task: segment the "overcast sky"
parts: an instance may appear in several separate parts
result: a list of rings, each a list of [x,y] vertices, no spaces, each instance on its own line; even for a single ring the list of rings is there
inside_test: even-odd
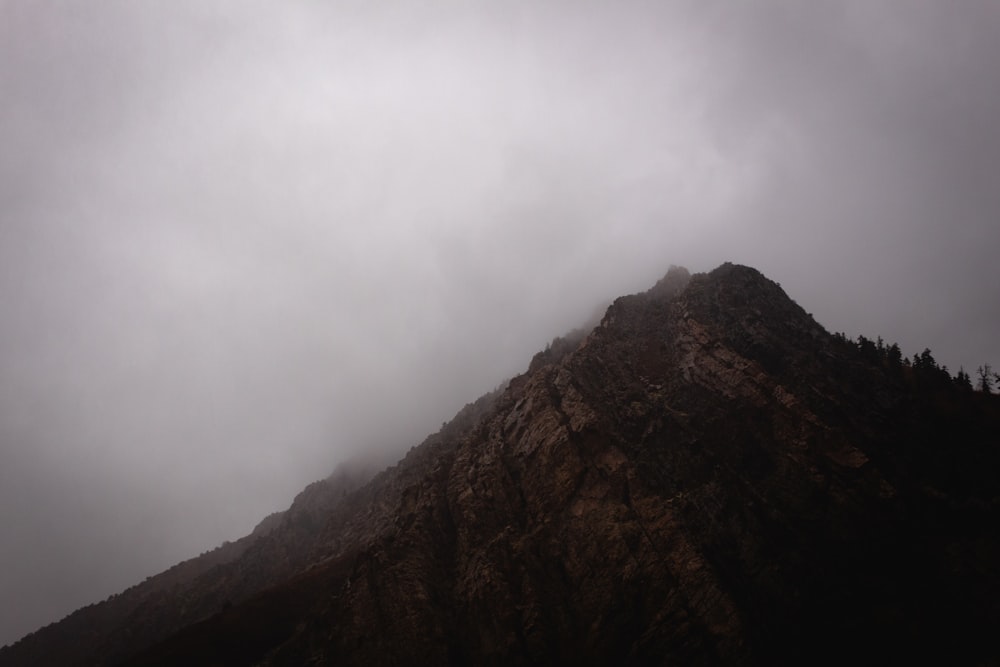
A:
[[[299,489],[361,452],[404,452],[467,402],[526,368],[531,355],[615,296],[648,288],[674,263],[702,272],[728,260],[756,266],[829,329],[898,341],[908,356],[926,347],[953,370],[1000,362],[1000,75],[1000,4],[989,0],[725,1],[386,1],[102,0],[98,2],[0,1],[0,645],[250,529],[264,514],[287,507]]]

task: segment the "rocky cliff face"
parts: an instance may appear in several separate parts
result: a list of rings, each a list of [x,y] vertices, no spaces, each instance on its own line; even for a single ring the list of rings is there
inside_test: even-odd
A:
[[[994,664],[1000,657],[991,636],[1000,623],[1000,516],[1000,407],[994,397],[962,393],[949,385],[927,389],[909,375],[863,359],[854,346],[827,333],[774,283],[747,267],[726,265],[700,276],[675,268],[649,292],[618,299],[588,335],[555,342],[503,390],[468,406],[452,423],[360,488],[347,493],[307,490],[274,526],[229,559],[163,590],[126,618],[106,623],[93,611],[69,648],[58,623],[0,653],[1,664],[111,664],[120,659],[135,665],[208,664],[799,664],[933,660],[956,664]],[[143,627],[142,641],[127,639]]]

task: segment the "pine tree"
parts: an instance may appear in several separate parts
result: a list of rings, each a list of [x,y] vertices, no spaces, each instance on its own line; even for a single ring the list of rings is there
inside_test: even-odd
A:
[[[897,373],[899,372],[903,365],[903,356],[900,348],[897,343],[892,343],[887,349],[886,356],[889,369]]]
[[[972,391],[973,388],[970,376],[963,370],[965,369],[961,367],[955,377],[955,382],[956,386],[964,391]]]
[[[977,389],[985,394],[992,394],[992,386],[995,378],[990,364],[986,364],[977,368],[977,374],[979,379]]]

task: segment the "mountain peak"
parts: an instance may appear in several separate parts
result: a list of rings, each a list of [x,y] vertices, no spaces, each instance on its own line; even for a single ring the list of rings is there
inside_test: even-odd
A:
[[[533,360],[527,373],[472,403],[394,466],[334,493],[326,481],[308,489],[254,540],[172,586],[143,589],[83,611],[0,652],[0,664],[261,664],[662,664],[807,664],[870,660],[984,663],[997,658],[991,632],[1000,620],[995,563],[1000,560],[998,405],[994,397],[961,393],[952,383],[930,385],[910,370],[866,358],[852,343],[827,333],[774,282],[749,267],[727,263],[704,275],[673,266],[648,292],[616,299],[597,328],[557,339]]]
[[[685,267],[672,265],[667,272],[647,293],[651,296],[665,298],[673,297],[680,293],[688,284],[691,277],[690,273]]]

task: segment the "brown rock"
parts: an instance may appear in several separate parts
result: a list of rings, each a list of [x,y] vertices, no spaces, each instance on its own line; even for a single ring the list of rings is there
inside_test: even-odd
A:
[[[750,268],[725,265],[705,276],[674,269],[649,292],[618,299],[591,333],[552,345],[502,391],[469,405],[451,423],[360,489],[311,504],[303,495],[275,526],[230,560],[174,586],[124,619],[101,620],[100,605],[84,615],[96,640],[73,635],[82,663],[102,664],[110,656],[129,656],[131,665],[202,664],[291,665],[314,664],[836,664],[860,662],[986,664],[999,658],[991,636],[1000,619],[997,565],[1000,560],[1000,452],[996,446],[1000,409],[991,396],[959,396],[946,386],[934,394],[861,358],[853,345],[829,335],[773,283]],[[64,635],[59,623],[0,653],[0,665],[31,655],[37,664],[53,664]],[[142,627],[146,646],[122,638]]]

